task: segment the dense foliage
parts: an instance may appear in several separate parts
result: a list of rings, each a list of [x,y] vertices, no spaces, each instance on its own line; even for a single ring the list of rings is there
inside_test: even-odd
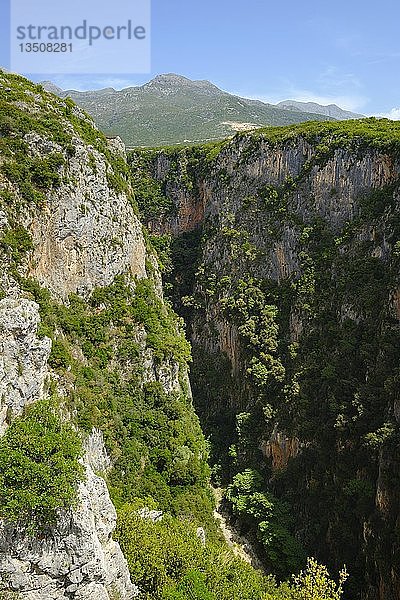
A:
[[[207,452],[198,421],[188,398],[184,374],[190,351],[177,316],[156,296],[152,280],[141,280],[131,287],[123,277],[118,277],[110,287],[94,290],[88,302],[76,296],[70,296],[69,306],[59,305],[52,301],[49,294],[32,281],[21,281],[40,305],[42,319],[41,332],[54,340],[49,363],[74,384],[69,397],[70,406],[80,427],[89,432],[95,426],[103,431],[108,449],[114,462],[114,469],[109,477],[115,500],[120,503],[134,496],[160,498],[161,505],[173,510],[174,502],[191,502],[183,499],[188,490],[193,489],[193,503],[210,505],[210,500],[203,489],[207,480]],[[144,367],[146,347],[151,351],[150,359],[157,365],[170,360],[181,366],[181,389],[167,394],[158,382],[146,382]],[[79,357],[81,351],[84,361]]]
[[[285,128],[269,128],[249,134],[240,134],[219,150],[217,155],[194,168],[189,188],[183,179],[168,185],[168,169],[161,176],[153,164],[172,162],[172,174],[182,161],[182,149],[159,151],[149,169],[177,206],[185,193],[192,194],[196,187],[205,186],[212,200],[199,237],[192,236],[187,248],[193,277],[185,280],[187,264],[173,262],[165,278],[173,285],[174,306],[186,318],[193,337],[192,387],[200,419],[210,440],[213,477],[218,484],[229,485],[230,503],[245,531],[251,529],[261,537],[259,525],[277,497],[287,509],[287,530],[309,550],[337,568],[344,562],[350,565],[349,593],[355,596],[365,584],[366,572],[374,572],[376,566],[391,579],[389,563],[398,572],[396,518],[399,428],[395,413],[398,404],[400,335],[395,300],[399,287],[399,181],[395,176],[400,144],[399,123],[374,118],[340,123],[307,123]],[[361,166],[376,162],[393,165],[393,175],[387,186],[362,188],[357,194],[348,190],[348,180],[358,185]],[[275,150],[287,156],[289,174],[284,173],[284,159],[276,182],[261,166]],[[256,492],[240,491],[247,469],[258,471]],[[377,484],[389,501],[384,515],[376,504]],[[328,183],[316,199],[314,185],[322,179]],[[183,245],[185,234],[173,238],[172,244]],[[288,555],[279,566],[291,570]],[[347,164],[345,175],[337,175],[340,164]],[[181,291],[182,281],[189,282],[189,290]],[[166,228],[173,221],[163,217]]]
[[[320,150],[324,144],[326,149],[332,151],[338,148],[350,148],[354,150],[360,149],[377,148],[384,150],[395,151],[399,149],[400,141],[400,122],[381,118],[370,117],[364,119],[335,122],[319,122],[315,121],[297,124],[292,126],[263,128],[246,137],[257,145],[260,137],[274,144],[279,144],[287,142],[296,142],[300,137],[313,144],[321,145]],[[237,134],[236,139],[240,140],[246,134]]]
[[[117,535],[130,569],[133,578],[144,593],[144,597],[150,600],[324,600],[339,600],[342,592],[342,584],[346,577],[345,572],[341,573],[339,585],[331,580],[326,569],[313,560],[309,561],[306,569],[288,583],[277,585],[273,577],[266,576],[235,556],[224,544],[208,540],[203,546],[193,525],[167,515],[160,521],[155,522],[141,518],[133,506],[121,509]]]
[[[69,508],[75,503],[78,482],[83,478],[83,469],[78,461],[82,451],[81,438],[69,423],[64,421],[55,402],[49,401],[41,401],[28,408],[23,416],[15,419],[0,439],[0,517],[9,521],[28,526],[32,530],[43,527],[56,520],[58,511]]]
[[[242,473],[237,474],[227,489],[225,496],[231,506],[233,514],[240,517],[243,525],[248,524],[249,528],[256,528],[257,536],[263,547],[266,562],[273,573],[280,577],[285,577],[291,572],[297,572],[304,562],[305,558],[303,550],[290,531],[293,526],[293,519],[290,512],[290,507],[276,498],[270,493],[264,491],[265,489],[263,478],[259,472],[248,469]]]

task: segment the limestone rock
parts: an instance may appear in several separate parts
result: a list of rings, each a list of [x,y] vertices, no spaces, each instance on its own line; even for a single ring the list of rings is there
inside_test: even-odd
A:
[[[15,416],[21,414],[25,406],[43,397],[45,380],[48,373],[47,362],[51,348],[51,340],[47,338],[39,339],[37,335],[37,327],[40,319],[38,304],[25,299],[6,299],[0,300],[0,433],[5,430],[7,413],[12,413],[8,416]]]
[[[35,249],[31,258],[28,274],[61,299],[66,299],[71,292],[85,295],[91,292],[94,287],[110,285],[117,274],[128,273],[140,277],[146,277],[145,260],[146,252],[140,223],[125,193],[118,193],[110,186],[107,178],[108,166],[103,155],[84,143],[78,138],[74,138],[75,155],[68,160],[65,177],[60,187],[49,193],[47,204],[35,215],[29,226]],[[42,148],[42,144],[35,139],[32,152],[35,153],[37,147]]]
[[[103,435],[101,431],[97,429],[93,429],[90,435],[85,441],[84,448],[85,446],[85,455],[87,464],[89,465],[96,474],[101,473],[107,473],[111,466],[111,461],[106,451],[104,444]]]
[[[63,599],[86,600],[112,600],[116,597],[122,600],[130,600],[138,596],[138,589],[131,583],[126,563],[119,546],[112,538],[116,522],[116,511],[110,499],[105,481],[94,474],[90,466],[86,466],[86,480],[79,486],[79,503],[76,509],[61,515],[55,528],[41,537],[31,536],[25,532],[4,524],[0,524],[0,589],[5,588],[18,592],[22,600],[59,600]]]

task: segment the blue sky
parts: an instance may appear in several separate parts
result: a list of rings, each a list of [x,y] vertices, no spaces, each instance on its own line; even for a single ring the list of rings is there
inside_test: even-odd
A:
[[[290,98],[316,101],[324,104],[334,102],[345,108],[367,114],[385,114],[400,118],[400,38],[399,33],[400,5],[398,1],[381,0],[377,3],[370,0],[338,0],[331,2],[308,0],[298,1],[240,0],[152,0],[152,72],[147,75],[113,76],[44,76],[64,88],[89,89],[111,86],[119,88],[143,83],[158,73],[174,72],[196,79],[208,79],[227,91],[272,102]],[[0,28],[0,62],[5,63],[7,18],[3,12]],[[40,75],[33,78],[37,80],[44,79]],[[133,0],[127,0],[127,8]]]

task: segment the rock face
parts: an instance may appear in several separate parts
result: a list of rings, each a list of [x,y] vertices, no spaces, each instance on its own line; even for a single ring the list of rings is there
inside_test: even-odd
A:
[[[94,474],[90,466],[86,466],[86,480],[80,485],[78,505],[75,510],[61,516],[54,530],[38,539],[18,530],[1,525],[0,540],[0,586],[18,592],[21,599],[32,600],[54,600],[72,598],[79,600],[111,600],[115,598],[130,600],[138,595],[138,590],[130,581],[126,563],[119,546],[112,538],[116,523],[116,511],[110,499],[105,481]]]
[[[17,176],[19,165],[10,161],[8,170],[0,168],[0,307],[0,436],[15,417],[22,414],[26,406],[46,396],[49,381],[52,395],[66,396],[71,387],[49,365],[52,341],[38,334],[39,305],[28,298],[28,288],[46,296],[47,307],[56,300],[60,308],[71,293],[86,297],[95,288],[111,284],[116,276],[125,274],[132,279],[146,277],[146,251],[140,222],[134,212],[129,185],[124,178],[126,169],[124,150],[117,139],[108,144],[96,131],[91,121],[78,110],[38,90],[34,93],[26,80],[14,78],[5,91],[10,94],[11,113],[20,109],[32,128],[23,134],[17,129],[7,141],[12,145],[15,137],[21,136],[17,143],[24,148],[26,161],[23,179]],[[116,513],[104,479],[94,472],[105,474],[111,466],[100,431],[94,431],[87,439],[83,461],[87,478],[79,485],[76,507],[59,515],[56,524],[39,535],[32,535],[24,529],[0,522],[0,592],[16,592],[18,598],[29,600],[75,599],[80,600],[132,600],[139,592],[131,581],[127,564],[118,544],[112,537],[116,524]],[[51,139],[56,128],[64,146]],[[40,127],[40,119],[45,114],[48,119],[45,127]],[[35,183],[29,183],[29,176],[35,172]],[[5,86],[2,73],[1,93]],[[7,160],[1,155],[0,166]],[[84,361],[83,354],[75,358]]]
[[[178,150],[176,154],[156,152],[148,160],[148,170],[169,196],[174,208],[149,225],[158,233],[174,233],[177,239],[187,240],[188,222],[203,229],[196,274],[185,314],[189,321],[194,354],[192,381],[195,401],[208,431],[219,440],[218,430],[234,431],[237,417],[253,419],[249,430],[243,429],[229,441],[237,444],[242,467],[267,463],[270,490],[292,504],[297,522],[297,535],[309,552],[337,569],[345,562],[353,575],[352,596],[370,600],[399,600],[398,543],[391,533],[399,529],[398,398],[398,349],[400,343],[399,302],[398,228],[400,160],[393,148],[370,142],[334,141],[328,136],[292,135],[289,140],[271,140],[267,133],[259,135],[238,135],[212,159],[205,149],[203,159],[193,150]],[[259,304],[278,306],[276,320],[267,322]],[[174,275],[178,286],[188,264]],[[181,164],[186,164],[183,177],[175,176]],[[270,340],[266,351],[264,339]]]
[[[108,492],[104,479],[94,474],[93,469],[104,472],[109,468],[110,462],[105,450],[101,434],[95,431],[86,441],[86,478],[78,488],[78,506],[73,511],[60,515],[56,527],[38,538],[0,521],[0,590],[6,589],[18,592],[20,599],[33,600],[53,600],[67,598],[102,600],[130,600],[138,594],[137,588],[131,583],[126,562],[118,544],[112,537],[116,523],[116,513]],[[47,363],[51,347],[51,340],[47,338],[39,339],[36,334],[39,321],[38,305],[30,300],[3,299],[0,303],[0,370],[1,418],[0,433],[4,432],[8,422],[22,413],[25,406],[43,397],[45,381],[50,372]]]
[[[0,434],[5,431],[6,421],[21,414],[25,406],[43,397],[46,377],[48,373],[47,362],[51,348],[51,340],[47,338],[39,339],[37,335],[37,327],[40,320],[38,304],[22,298],[18,300],[10,299],[4,299],[0,301]]]
[[[107,180],[107,162],[99,152],[83,143],[79,138],[74,138],[74,153],[65,169],[67,176],[66,182],[49,194],[47,206],[36,213],[28,225],[35,247],[30,261],[28,274],[59,297],[66,298],[71,291],[83,295],[87,294],[95,287],[100,287],[110,284],[116,275],[129,272],[134,276],[145,277],[145,249],[141,226],[125,193],[118,193],[111,188]],[[33,154],[40,152],[42,142],[40,136],[29,136],[29,144]]]

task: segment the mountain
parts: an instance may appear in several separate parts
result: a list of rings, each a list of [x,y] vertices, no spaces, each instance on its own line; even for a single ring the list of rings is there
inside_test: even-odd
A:
[[[155,146],[223,139],[232,135],[237,131],[243,131],[269,125],[286,125],[312,120],[329,120],[333,117],[296,109],[286,109],[254,100],[243,98],[227,93],[208,81],[193,81],[185,77],[174,74],[164,74],[156,77],[146,84],[117,91],[112,88],[82,92],[71,90],[63,91],[49,82],[42,83],[45,88],[63,98],[70,97],[93,117],[99,128],[108,135],[119,135],[128,147],[147,146]]]
[[[310,113],[324,115],[336,120],[343,120],[365,118],[365,115],[359,114],[344,110],[335,104],[323,105],[313,102],[303,102],[292,100],[278,102],[277,106],[278,106],[286,110],[298,110],[303,113],[306,112]]]

